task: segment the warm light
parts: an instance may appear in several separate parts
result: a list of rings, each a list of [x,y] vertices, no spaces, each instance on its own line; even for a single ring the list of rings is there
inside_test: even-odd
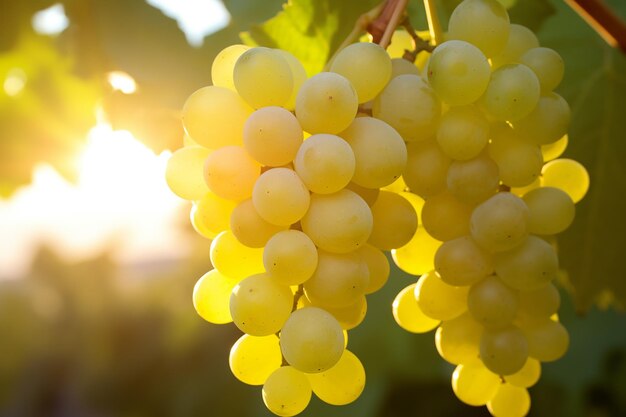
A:
[[[18,68],[12,68],[8,73],[4,81],[3,86],[5,93],[9,96],[13,97],[17,95],[22,91],[26,84],[27,78],[26,73],[22,69]]]
[[[125,94],[131,94],[135,92],[137,88],[135,81],[130,75],[122,71],[112,71],[107,74],[107,80],[114,90],[120,91]]]
[[[66,15],[63,5],[58,3],[48,8],[35,13],[32,18],[32,24],[34,31],[40,34],[53,36],[61,33],[69,26],[69,20]]]

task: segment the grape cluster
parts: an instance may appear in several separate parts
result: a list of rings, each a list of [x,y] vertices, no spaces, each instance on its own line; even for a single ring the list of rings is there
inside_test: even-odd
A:
[[[193,93],[184,104],[185,146],[174,153],[167,164],[166,180],[174,193],[193,202],[190,217],[196,232],[212,240],[209,255],[214,268],[201,277],[194,288],[193,303],[199,315],[213,324],[234,323],[244,334],[231,348],[229,363],[234,376],[246,384],[263,385],[263,399],[268,409],[280,416],[294,416],[306,408],[313,393],[328,404],[341,405],[357,400],[365,385],[365,367],[347,347],[348,331],[363,322],[367,308],[366,296],[385,286],[391,268],[383,251],[389,251],[397,267],[420,278],[397,295],[391,310],[400,327],[419,334],[436,328],[436,347],[444,359],[457,366],[451,381],[454,392],[467,405],[486,405],[495,417],[525,416],[531,404],[527,389],[539,379],[541,361],[557,360],[568,349],[568,333],[558,321],[559,292],[552,283],[559,269],[554,236],[567,228],[574,219],[574,204],[583,197],[589,184],[584,167],[570,159],[557,159],[566,148],[570,110],[565,100],[553,91],[563,76],[563,63],[556,51],[540,47],[536,36],[524,26],[510,24],[506,10],[495,0],[464,0],[451,15],[447,37],[431,54],[420,53],[416,63],[401,59],[403,38],[396,36],[389,51],[369,42],[354,43],[340,51],[328,65],[328,70],[309,77],[301,63],[288,52],[262,47],[230,46],[219,53],[212,65],[212,84]]]

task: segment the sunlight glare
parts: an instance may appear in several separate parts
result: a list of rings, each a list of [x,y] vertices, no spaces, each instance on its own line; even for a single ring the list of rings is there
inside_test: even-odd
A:
[[[125,94],[132,94],[137,90],[137,86],[135,81],[130,75],[125,72],[121,71],[112,71],[107,74],[107,79],[109,83],[114,90],[120,91]]]
[[[57,3],[48,8],[37,12],[33,15],[31,23],[34,30],[40,34],[54,36],[59,34],[65,30],[69,25],[69,20],[65,13],[64,7],[61,3]]]

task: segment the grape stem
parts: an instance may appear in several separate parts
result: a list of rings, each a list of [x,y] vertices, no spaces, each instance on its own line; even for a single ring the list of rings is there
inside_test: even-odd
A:
[[[621,19],[601,0],[565,0],[566,3],[573,9],[611,46],[619,49],[626,54],[626,23]]]
[[[440,44],[443,40],[443,34],[437,11],[435,0],[424,0],[424,6],[428,23],[431,40],[435,46]]]
[[[436,47],[420,37],[415,30],[411,24],[409,19],[405,18],[401,24],[412,39],[414,48],[410,51],[406,49],[402,58],[411,62],[415,62],[417,55],[422,51],[432,52],[434,49]]]
[[[297,307],[299,299],[304,295],[304,289],[303,284],[300,284],[298,287],[297,291],[294,294],[292,309],[292,312],[297,310]]]

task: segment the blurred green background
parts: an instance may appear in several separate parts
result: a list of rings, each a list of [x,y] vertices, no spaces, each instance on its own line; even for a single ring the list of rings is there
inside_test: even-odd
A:
[[[315,53],[328,56],[351,29],[354,18],[377,2],[348,0],[294,0],[291,5],[311,19],[302,27],[280,15],[271,27],[261,24],[281,11],[282,0],[166,1],[120,0],[0,1],[0,234],[0,416],[22,417],[269,416],[261,400],[260,388],[241,385],[228,370],[228,351],[240,333],[233,325],[217,326],[206,323],[194,312],[190,297],[196,280],[211,267],[208,255],[209,242],[196,235],[188,224],[189,205],[168,193],[161,177],[168,151],[180,147],[183,139],[177,111],[191,91],[210,83],[210,65],[217,52],[229,44],[240,42],[239,33],[249,31],[246,40],[292,49],[304,61]],[[565,357],[556,363],[545,364],[541,381],[531,391],[533,403],[530,416],[563,417],[626,417],[626,319],[621,311],[626,293],[626,275],[623,257],[626,235],[623,162],[625,154],[626,58],[603,42],[577,15],[559,0],[518,0],[510,9],[512,20],[536,29],[543,44],[559,50],[566,62],[566,77],[559,90],[573,107],[571,143],[566,155],[582,161],[592,174],[592,189],[579,208],[576,224],[560,241],[566,276],[560,283],[563,300],[560,317],[571,333],[571,348]],[[404,332],[393,321],[390,304],[399,290],[417,279],[394,269],[387,287],[368,298],[369,310],[365,322],[350,333],[349,348],[362,359],[369,379],[361,399],[346,407],[328,406],[315,399],[302,416],[427,417],[488,416],[486,409],[464,406],[453,396],[449,381],[453,367],[437,357],[433,334],[414,335]],[[408,8],[415,27],[425,29],[421,3],[413,0]],[[444,0],[439,4],[444,21],[455,0]],[[610,1],[617,14],[626,16],[624,0]]]

